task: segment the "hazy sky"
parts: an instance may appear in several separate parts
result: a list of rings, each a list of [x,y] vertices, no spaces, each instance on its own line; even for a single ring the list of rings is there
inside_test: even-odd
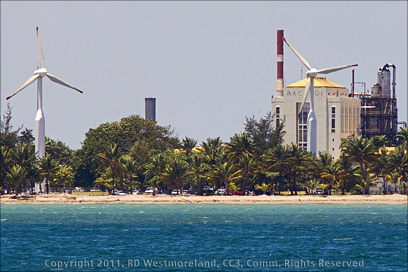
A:
[[[128,1],[124,2],[94,1],[21,2],[1,1],[1,113],[3,114],[7,104],[6,97],[12,93],[31,76],[39,63],[35,26],[39,27],[45,59],[45,68],[52,74],[83,90],[81,94],[52,82],[47,78],[43,79],[44,111],[46,123],[46,136],[64,142],[72,148],[80,148],[88,130],[106,122],[116,121],[133,114],[144,116],[145,97],[156,97],[158,125],[171,125],[180,138],[193,137],[200,143],[210,137],[219,137],[228,142],[231,136],[244,130],[245,117],[254,116],[258,119],[271,110],[271,96],[276,94],[276,31],[282,29],[289,42],[317,69],[356,63],[355,82],[365,82],[367,90],[377,82],[377,70],[388,62],[397,66],[396,85],[400,121],[407,121],[407,1],[374,1],[280,2],[276,1],[246,2],[190,1],[172,2]],[[33,129],[36,112],[36,82],[9,100],[15,128],[20,125]],[[286,86],[305,77],[306,70],[294,54],[285,44],[284,73]],[[330,80],[351,89],[351,68],[326,76]],[[364,91],[363,84],[356,84],[356,92]]]

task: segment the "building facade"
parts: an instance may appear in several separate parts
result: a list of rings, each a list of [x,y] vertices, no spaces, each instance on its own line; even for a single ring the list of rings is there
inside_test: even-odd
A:
[[[345,87],[330,81],[323,77],[316,77],[314,80],[314,91],[315,111],[317,123],[317,152],[328,151],[335,160],[340,156],[340,150],[341,138],[346,138],[350,136],[360,136],[360,99],[349,97],[348,89]],[[282,92],[277,92],[278,96],[272,98],[272,111],[275,121],[273,126],[284,120],[286,133],[284,139],[285,144],[295,143],[307,150],[307,118],[310,107],[310,97],[309,95],[301,113],[298,115],[303,98],[304,89],[307,82],[307,78],[286,86]]]

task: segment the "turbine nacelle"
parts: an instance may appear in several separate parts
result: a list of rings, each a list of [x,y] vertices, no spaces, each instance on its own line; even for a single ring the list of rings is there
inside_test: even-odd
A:
[[[316,77],[318,74],[318,70],[314,68],[313,68],[309,70],[306,74],[307,77]]]
[[[35,71],[34,70],[34,75],[40,75],[40,77],[43,77],[47,75],[47,70],[45,68],[41,68],[39,69]]]

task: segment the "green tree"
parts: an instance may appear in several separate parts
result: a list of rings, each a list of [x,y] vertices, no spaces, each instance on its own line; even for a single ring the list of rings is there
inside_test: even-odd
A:
[[[31,144],[33,143],[35,139],[32,133],[32,129],[25,128],[25,130],[21,131],[20,136],[18,136],[18,142],[23,143]]]
[[[345,179],[345,173],[340,164],[336,161],[326,166],[321,174],[322,179],[323,178],[327,178],[329,181],[327,191],[328,189],[329,194],[331,194],[331,190],[333,186],[337,184],[337,188],[339,187],[339,183],[337,183]],[[344,190],[343,193],[344,195]]]
[[[63,142],[54,140],[47,137],[45,139],[45,150],[52,158],[57,160],[59,164],[64,164],[68,165],[70,164],[73,153],[73,151],[64,143]]]
[[[146,170],[145,174],[147,179],[147,184],[151,187],[153,188],[153,196],[155,196],[155,190],[159,185],[161,181],[162,174],[165,169],[166,166],[163,155],[159,153],[151,157],[149,164],[146,164]]]
[[[72,186],[74,181],[74,176],[72,167],[68,165],[59,165],[58,169],[55,174],[53,181],[53,185],[58,188],[63,186],[64,188],[68,186]]]
[[[22,126],[18,128],[15,130],[13,130],[13,125],[11,124],[12,114],[11,116],[12,111],[12,107],[11,107],[8,102],[7,107],[7,108],[0,123],[0,146],[5,146],[10,148],[14,147],[18,140],[18,134],[22,128]]]
[[[304,187],[308,189],[307,194],[313,194],[313,192],[320,184],[321,180],[317,179],[310,179],[305,182]]]
[[[182,141],[181,145],[187,158],[187,161],[190,162],[190,157],[192,156],[194,147],[196,146],[197,142],[197,141],[192,138],[186,137],[182,140]]]
[[[257,173],[258,167],[258,162],[254,157],[247,153],[243,153],[239,158],[238,162],[235,163],[234,166],[238,170],[231,175],[233,176],[232,180],[242,180],[242,195],[245,195],[245,190],[248,190],[247,185],[251,177],[255,175]]]
[[[307,180],[306,172],[307,174],[308,169],[311,165],[311,162],[313,162],[313,156],[302,148],[297,145],[292,143],[288,148],[288,154],[289,158],[288,162],[289,178],[289,184],[291,184],[291,194],[298,195],[297,188],[297,184],[303,180],[303,179]]]
[[[234,170],[234,166],[229,162],[223,162],[225,163],[221,163],[217,164],[214,170],[211,174],[212,179],[218,180],[219,181],[224,184],[225,188],[226,188],[225,193],[225,195],[227,195],[229,191],[229,186],[230,182],[234,179],[234,175],[235,171]]]
[[[255,145],[253,141],[253,138],[248,135],[248,133],[244,132],[240,134],[235,134],[231,139],[230,143],[227,145],[226,149],[228,157],[232,164],[233,163],[238,163],[238,162],[242,156],[247,155],[251,157],[254,157],[255,151]]]
[[[232,180],[229,185],[230,190],[233,191],[234,194],[234,196],[239,189],[240,191],[240,187],[236,185]]]
[[[284,182],[288,179],[291,172],[291,164],[292,164],[290,155],[288,147],[281,144],[279,144],[273,148],[267,150],[263,157],[264,167],[266,171],[273,173],[277,173],[276,178],[276,185],[278,190],[278,194],[280,194]]]
[[[262,183],[262,185],[256,185],[255,188],[261,190],[263,193],[264,195],[269,188],[271,186],[268,184]]]
[[[396,171],[397,172],[401,182],[408,182],[407,178],[408,176],[408,144],[407,142],[398,146],[392,151],[388,154],[387,159],[387,161],[385,167],[387,173],[392,173],[390,172]]]
[[[398,146],[399,145],[400,145],[407,142],[408,140],[408,128],[406,127],[401,127],[401,128],[396,134],[394,138]]]
[[[203,155],[203,159],[205,163],[206,163],[212,167],[216,165],[217,161],[218,162],[222,152],[222,142],[220,138],[221,137],[219,137],[212,139],[213,138],[208,138],[206,142],[202,142]]]
[[[351,188],[355,186],[357,182],[357,181],[361,179],[361,175],[359,173],[360,166],[348,161],[343,159],[341,156],[338,162],[344,174],[344,176],[342,180],[343,184],[342,185],[342,194],[344,195],[346,190]]]
[[[119,160],[122,155],[122,149],[116,144],[110,144],[110,145],[105,148],[104,147],[104,152],[97,155],[100,161],[100,165],[97,169],[97,171],[101,172],[106,170],[107,167],[111,171],[112,177],[112,184],[111,188],[116,188],[120,187],[119,180],[120,182],[120,177],[119,175],[121,170]],[[110,193],[111,195],[111,190]]]
[[[46,191],[48,195],[49,192],[49,182],[53,180],[54,180],[55,176],[59,169],[59,165],[57,160],[52,158],[51,155],[46,153],[46,155],[40,159],[39,163],[40,177],[44,179],[45,179],[47,191]],[[41,182],[40,184],[40,193],[41,191]]]
[[[193,173],[190,169],[189,166],[184,157],[179,156],[183,154],[176,154],[170,155],[166,163],[166,167],[161,175],[163,180],[170,186],[174,188],[179,189],[181,194],[183,193],[183,186],[188,183],[189,180]]]
[[[86,137],[82,145],[82,148],[74,152],[72,165],[75,173],[75,181],[83,186],[91,186],[97,175],[96,170],[100,163],[97,154],[102,152],[108,145],[115,144],[121,148],[124,154],[128,154],[134,146],[136,142],[140,142],[142,147],[144,144],[150,150],[163,151],[181,147],[177,137],[173,136],[174,132],[170,126],[166,127],[160,126],[153,120],[146,120],[138,115],[133,115],[114,122],[101,124],[97,128],[91,129],[86,133]],[[143,183],[143,178],[139,174],[139,178]],[[134,159],[136,158],[131,154]]]
[[[24,168],[19,165],[15,165],[6,171],[7,183],[10,189],[11,187],[15,193],[15,198],[20,193],[25,182],[26,176],[26,172]]]
[[[137,164],[137,162],[129,155],[122,155],[119,160],[120,168],[122,171],[122,175],[123,181],[122,188],[128,191],[131,191],[135,189],[140,187],[140,183],[138,179],[138,175],[140,171],[141,166]]]
[[[369,188],[370,186],[375,185],[374,179],[374,175],[370,174],[368,174],[366,178],[367,179],[361,179],[360,183],[355,185],[355,189],[356,189],[360,190],[363,195],[368,194]]]
[[[362,181],[363,184],[368,184],[369,182],[367,180],[369,176],[370,171],[378,161],[378,148],[373,144],[374,138],[369,139],[361,137],[354,137],[349,141],[346,139],[342,139],[341,146],[340,144],[343,159],[347,161],[354,162],[360,166]]]
[[[283,136],[285,135],[284,126],[283,122],[277,123],[274,129],[272,124],[273,120],[272,112],[268,112],[265,117],[260,118],[258,122],[254,116],[250,118],[246,117],[245,130],[252,139],[255,144],[256,148],[256,153],[260,156],[264,151],[277,145],[283,143]]]

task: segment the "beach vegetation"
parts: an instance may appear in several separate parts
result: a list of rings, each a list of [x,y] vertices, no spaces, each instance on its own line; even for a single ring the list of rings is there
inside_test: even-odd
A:
[[[318,189],[320,194],[368,194],[370,185],[381,183],[383,194],[390,193],[387,185],[392,184],[395,189],[392,193],[407,194],[408,172],[408,133],[406,128],[402,128],[392,140],[382,135],[371,138],[355,137],[341,140],[341,156],[335,160],[330,153],[320,152],[316,157],[294,143],[287,144],[283,142],[284,128],[284,121],[280,121],[272,128],[274,116],[269,113],[257,121],[254,117],[246,119],[243,132],[235,133],[227,142],[223,142],[220,137],[210,138],[198,145],[196,140],[189,137],[179,140],[171,127],[158,126],[156,122],[133,115],[116,122],[105,123],[88,131],[80,149],[72,150],[62,142],[46,137],[46,155],[40,160],[36,154],[31,129],[20,127],[14,129],[11,123],[11,109],[9,105],[2,118],[0,140],[1,188],[18,193],[38,182],[45,180],[47,184],[47,193],[51,186],[58,188],[75,186],[88,188],[95,187],[103,191],[121,190],[130,192],[134,190],[144,191],[148,188],[153,188],[153,195],[175,189],[182,193],[186,190],[200,195],[211,194],[219,189],[226,194],[238,192],[243,195],[253,192],[266,194],[281,195],[315,194]]]

